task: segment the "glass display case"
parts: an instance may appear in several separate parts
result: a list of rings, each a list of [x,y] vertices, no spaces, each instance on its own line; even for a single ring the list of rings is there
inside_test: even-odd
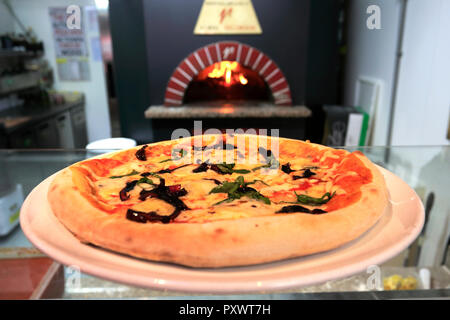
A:
[[[308,286],[281,290],[226,294],[176,292],[163,289],[152,289],[130,286],[83,273],[71,266],[65,266],[47,256],[34,247],[24,234],[19,225],[19,209],[26,196],[43,180],[66,166],[98,154],[91,150],[0,150],[0,157],[0,263],[0,298],[13,299],[30,299],[48,298],[77,299],[134,298],[145,299],[320,299],[348,298],[353,299],[408,298],[427,298],[450,297],[450,254],[449,250],[450,222],[450,199],[447,194],[450,187],[450,146],[406,146],[402,147],[359,147],[373,162],[395,174],[409,185],[421,199],[425,209],[425,222],[421,234],[401,253],[379,265],[381,286],[373,286],[370,280],[373,273],[369,270],[346,277]],[[352,151],[357,149],[347,148]]]

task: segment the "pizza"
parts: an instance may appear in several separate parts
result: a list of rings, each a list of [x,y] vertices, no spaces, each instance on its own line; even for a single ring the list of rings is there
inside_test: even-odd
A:
[[[82,242],[125,254],[154,261],[168,262],[193,267],[218,267],[252,265],[307,255],[334,249],[359,237],[373,226],[388,208],[388,192],[382,173],[363,153],[336,149],[304,141],[275,137],[241,134],[221,134],[196,136],[148,144],[95,157],[74,164],[57,173],[49,187],[48,200],[54,214],[62,224]]]

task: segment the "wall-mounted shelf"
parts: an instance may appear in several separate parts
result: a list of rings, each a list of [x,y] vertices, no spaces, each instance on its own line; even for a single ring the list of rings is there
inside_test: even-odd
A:
[[[43,54],[43,52],[38,52],[22,51],[4,50],[0,50],[0,59],[15,58],[37,58],[42,56]]]
[[[39,72],[31,71],[33,72],[28,72],[0,77],[0,95],[7,94],[34,87],[39,86],[40,76]]]

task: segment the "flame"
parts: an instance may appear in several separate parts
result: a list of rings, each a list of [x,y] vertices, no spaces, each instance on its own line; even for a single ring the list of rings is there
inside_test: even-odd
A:
[[[235,82],[238,82],[245,86],[248,83],[248,79],[244,75],[238,71],[239,64],[235,61],[220,61],[222,62],[215,63],[212,71],[208,73],[208,78],[214,78],[218,79],[224,77],[225,86],[229,86]]]
[[[228,69],[226,71],[225,81],[227,85],[230,85],[231,83],[231,71],[232,70]]]
[[[244,74],[240,74],[239,76],[239,80],[242,85],[246,85],[248,82],[248,80],[242,75]]]

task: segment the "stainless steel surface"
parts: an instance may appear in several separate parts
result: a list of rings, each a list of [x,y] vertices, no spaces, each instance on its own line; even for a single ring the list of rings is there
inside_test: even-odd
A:
[[[75,148],[83,148],[87,145],[88,141],[87,137],[86,120],[86,116],[85,112],[84,107],[78,107],[73,109],[72,109],[70,113],[70,117],[72,122],[73,136],[74,140],[73,143]]]
[[[0,94],[5,94],[10,93],[28,88],[34,87],[39,85],[40,78],[40,74],[37,72],[26,72],[28,73],[15,74],[17,75],[4,76],[0,78]]]
[[[71,117],[69,112],[66,112],[56,117],[56,121],[59,139],[59,143],[60,147],[67,149],[72,149],[75,147],[73,131]]]

